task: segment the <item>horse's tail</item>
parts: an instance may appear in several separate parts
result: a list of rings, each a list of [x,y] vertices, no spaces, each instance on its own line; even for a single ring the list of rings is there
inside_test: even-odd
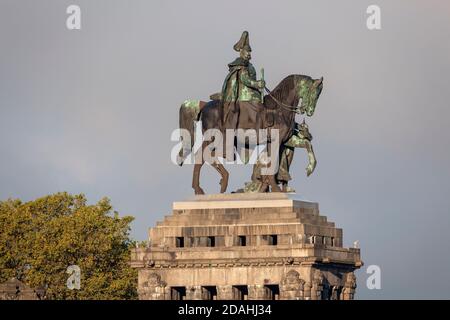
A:
[[[179,114],[179,128],[185,131],[185,135],[187,133],[190,135],[187,137],[182,134],[181,136],[182,144],[182,148],[178,155],[177,161],[178,165],[182,166],[185,160],[191,153],[194,145],[195,139],[195,122],[199,120],[200,112],[200,107],[201,101],[197,100],[185,100],[180,107]]]

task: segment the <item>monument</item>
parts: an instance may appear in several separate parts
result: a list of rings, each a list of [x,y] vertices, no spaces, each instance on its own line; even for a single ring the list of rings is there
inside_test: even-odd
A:
[[[131,265],[139,270],[138,290],[140,299],[160,300],[203,299],[245,299],[314,299],[353,299],[356,286],[354,271],[361,266],[360,249],[343,247],[343,232],[319,212],[318,203],[294,200],[292,196],[285,193],[236,193],[195,196],[190,200],[173,203],[173,212],[149,231],[149,247],[133,249]]]
[[[313,173],[317,163],[311,142],[312,136],[304,119],[300,124],[296,122],[296,114],[312,117],[323,86],[323,80],[297,74],[286,76],[272,92],[266,88],[264,79],[257,80],[255,68],[250,62],[251,54],[248,32],[245,31],[234,48],[241,56],[231,63],[221,92],[210,96],[211,101],[185,100],[180,109],[180,123],[182,147],[176,161],[181,166],[189,156],[195,156],[192,186],[196,195],[187,200],[173,203],[173,212],[149,231],[148,246],[131,250],[131,265],[138,270],[138,292],[141,300],[349,300],[354,298],[356,283],[354,271],[362,266],[359,248],[343,248],[343,231],[321,214],[317,203],[301,200],[287,184],[291,178],[289,173],[295,148],[306,148],[309,161],[306,171],[308,176]],[[231,194],[225,194],[228,184],[228,172],[220,159],[235,160],[238,154],[244,163],[248,163],[248,155],[261,144],[266,148],[255,162],[251,179],[244,187]],[[200,184],[200,169],[206,161],[221,174],[220,194],[206,195]],[[202,127],[203,138],[199,150],[194,150],[195,126],[199,123]]]

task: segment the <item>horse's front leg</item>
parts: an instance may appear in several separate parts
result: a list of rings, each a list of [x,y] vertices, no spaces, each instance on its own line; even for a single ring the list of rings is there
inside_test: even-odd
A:
[[[305,143],[305,147],[307,151],[308,155],[309,163],[306,169],[307,175],[308,176],[310,176],[314,171],[317,164],[317,162],[313,148],[313,147],[310,141],[306,140]]]
[[[280,192],[282,191],[278,185],[275,178],[275,175],[262,175],[261,178],[261,184],[258,190],[259,193],[264,193],[269,191],[269,186],[271,192]]]
[[[206,194],[200,186],[200,172],[202,167],[204,163],[203,153],[205,146],[204,142],[201,149],[197,151],[195,158],[195,163],[193,171],[193,175],[192,186],[194,190],[196,195],[201,194]],[[201,152],[201,154],[198,153]]]
[[[220,193],[225,193],[228,185],[229,175],[228,171],[225,168],[221,163],[214,163],[212,166],[218,171],[221,176],[220,184],[221,188]]]
[[[275,175],[269,175],[268,177],[267,175],[268,182],[271,188],[271,192],[282,192],[282,191],[279,186],[275,178]]]
[[[260,176],[261,182],[258,189],[257,190],[258,193],[264,193],[269,191],[269,184],[267,179],[266,176]]]

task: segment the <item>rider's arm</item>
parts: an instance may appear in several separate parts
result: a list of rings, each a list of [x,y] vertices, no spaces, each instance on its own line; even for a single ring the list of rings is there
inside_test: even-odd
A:
[[[259,89],[258,84],[259,83],[257,80],[253,80],[250,76],[248,71],[249,70],[245,68],[241,70],[240,75],[240,79],[243,84],[248,87],[251,87],[258,90]]]

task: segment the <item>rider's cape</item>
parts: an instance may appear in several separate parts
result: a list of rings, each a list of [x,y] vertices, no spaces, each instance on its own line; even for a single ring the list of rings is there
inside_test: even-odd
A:
[[[252,64],[248,61],[239,57],[229,64],[228,63],[229,72],[224,81],[222,89],[222,100],[226,102],[235,101],[260,101],[260,92],[257,86],[256,75],[256,71]]]

